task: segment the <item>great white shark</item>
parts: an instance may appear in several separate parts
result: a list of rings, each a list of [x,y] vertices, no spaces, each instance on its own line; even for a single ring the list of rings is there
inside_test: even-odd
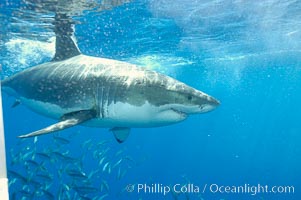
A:
[[[71,35],[63,32],[64,28],[54,30],[56,34],[56,50],[54,58],[49,62],[32,67],[7,78],[1,82],[3,90],[16,98],[18,103],[22,103],[32,110],[42,115],[59,120],[58,123],[49,126],[45,128],[19,137],[23,138],[41,135],[57,131],[80,124],[86,126],[109,128],[113,133],[118,142],[122,142],[129,136],[130,128],[147,127],[157,127],[164,126],[180,122],[184,120],[191,114],[204,113],[212,110],[219,105],[219,101],[212,97],[169,76],[141,67],[125,62],[110,59],[88,56],[81,53],[77,46],[75,41]]]

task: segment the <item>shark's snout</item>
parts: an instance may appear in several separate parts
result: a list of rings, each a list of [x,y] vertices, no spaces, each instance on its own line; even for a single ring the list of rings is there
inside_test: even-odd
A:
[[[220,105],[220,101],[210,96],[207,98],[209,98],[208,103],[213,109],[219,106]]]
[[[216,99],[208,95],[201,94],[203,95],[194,96],[194,101],[190,101],[182,104],[174,104],[172,105],[172,109],[180,113],[184,113],[186,115],[192,114],[196,114],[205,113],[213,110],[220,105],[220,102]]]
[[[195,112],[198,113],[203,113],[208,112],[213,110],[220,105],[220,102],[216,99],[212,97],[207,98],[210,99],[207,102],[200,105],[199,106],[200,109],[199,112]]]
[[[205,99],[205,101],[203,97],[201,103],[199,104],[199,108],[200,108],[199,112],[195,112],[198,113],[203,113],[208,112],[213,110],[220,105],[220,102],[216,99],[208,95],[207,95]]]

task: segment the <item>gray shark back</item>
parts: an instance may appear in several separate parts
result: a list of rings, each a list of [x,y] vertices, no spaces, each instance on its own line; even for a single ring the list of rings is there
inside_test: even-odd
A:
[[[158,73],[123,62],[107,59],[91,57],[83,55],[80,55],[63,61],[46,63],[26,70],[18,74],[7,79],[3,83],[3,88],[11,88],[16,94],[25,98],[57,105],[62,108],[71,109],[76,109],[80,108],[85,109],[96,107],[103,103],[109,104],[119,102],[126,102],[138,106],[143,104],[147,101],[152,104],[158,106],[170,102],[166,95],[166,91],[171,90],[167,87],[176,87],[180,90],[183,84],[171,78]]]

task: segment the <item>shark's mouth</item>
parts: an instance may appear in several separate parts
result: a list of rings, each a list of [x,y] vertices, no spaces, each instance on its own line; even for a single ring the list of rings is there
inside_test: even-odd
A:
[[[187,117],[187,113],[183,112],[173,108],[170,109],[183,117]]]

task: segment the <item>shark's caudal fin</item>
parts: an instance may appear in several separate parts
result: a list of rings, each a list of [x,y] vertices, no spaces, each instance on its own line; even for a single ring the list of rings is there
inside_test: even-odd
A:
[[[78,111],[70,113],[65,114],[61,119],[61,121],[57,123],[40,130],[24,135],[19,136],[19,138],[25,138],[30,137],[47,134],[50,133],[61,130],[77,125],[93,118],[95,118],[96,114],[96,111],[94,110],[80,110],[82,111]]]
[[[61,61],[81,54],[79,49],[77,46],[74,35],[74,23],[72,19],[68,16],[66,14],[62,14],[56,13],[55,17],[54,26],[54,31],[56,36],[55,51],[55,55],[52,61]]]

